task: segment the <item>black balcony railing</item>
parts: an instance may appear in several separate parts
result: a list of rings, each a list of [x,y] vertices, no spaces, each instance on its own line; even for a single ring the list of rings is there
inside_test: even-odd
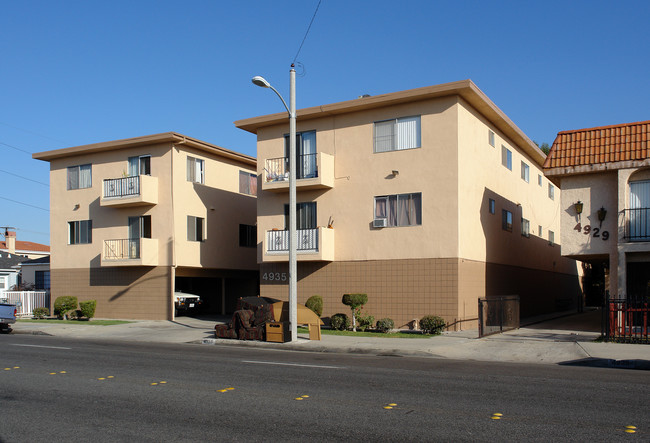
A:
[[[620,299],[606,297],[603,309],[602,331],[604,340],[612,342],[637,343],[650,344],[650,298],[646,295],[637,296],[628,295],[628,297]]]
[[[640,208],[636,209],[625,209],[625,239],[632,241],[650,241],[650,208]]]
[[[141,242],[139,238],[134,239],[121,239],[105,240],[104,245],[104,260],[119,260],[138,259],[140,258]]]
[[[103,181],[104,185],[104,198],[115,198],[139,195],[140,193],[140,176],[132,176],[130,177],[125,177],[114,179],[106,179]]]
[[[268,182],[283,181],[288,181],[289,165],[289,157],[266,159],[266,176]],[[318,176],[317,165],[317,154],[305,154],[297,156],[296,163],[297,167],[296,174],[296,179],[314,178]]]

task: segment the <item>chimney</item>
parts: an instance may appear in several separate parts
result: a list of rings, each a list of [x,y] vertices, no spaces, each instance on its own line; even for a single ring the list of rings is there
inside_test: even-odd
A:
[[[14,231],[10,231],[6,229],[4,234],[7,251],[10,254],[15,254],[16,250],[16,234]]]

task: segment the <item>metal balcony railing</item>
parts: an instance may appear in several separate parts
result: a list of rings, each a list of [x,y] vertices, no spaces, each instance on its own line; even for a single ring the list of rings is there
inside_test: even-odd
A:
[[[104,187],[104,198],[115,198],[139,195],[140,193],[140,176],[132,176],[130,177],[126,177],[114,179],[106,179],[103,181]]]
[[[267,181],[271,182],[288,180],[289,166],[289,157],[281,157],[277,158],[267,159],[265,168],[266,172]],[[298,156],[297,161],[296,179],[314,178],[318,176],[317,159],[317,154],[305,154]]]
[[[317,227],[312,229],[303,229],[297,230],[297,250],[300,251],[318,252],[319,246],[319,231]],[[289,249],[289,230],[279,230],[277,231],[267,231],[267,252],[275,253],[282,252],[288,253]]]
[[[104,245],[104,260],[120,260],[139,259],[141,251],[141,239],[119,239],[105,240]]]
[[[636,209],[625,209],[625,239],[632,241],[650,241],[650,208],[640,208]]]

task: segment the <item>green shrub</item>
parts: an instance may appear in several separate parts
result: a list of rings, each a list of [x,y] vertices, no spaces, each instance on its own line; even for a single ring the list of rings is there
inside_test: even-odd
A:
[[[379,320],[378,320],[376,324],[376,328],[378,331],[386,333],[394,329],[394,322],[392,319],[388,318],[383,318]]]
[[[323,300],[321,296],[319,295],[314,295],[308,299],[306,303],[306,307],[313,311],[319,317],[321,317],[323,309]]]
[[[94,317],[97,303],[96,300],[89,300],[87,301],[83,301],[79,303],[80,310],[83,317],[90,319]]]
[[[82,314],[80,310],[76,309],[74,310],[72,310],[67,313],[67,318],[70,320],[76,320],[82,317]]]
[[[443,330],[445,326],[445,322],[442,317],[431,315],[423,317],[420,321],[420,329],[426,334],[439,335]]]
[[[33,314],[34,318],[39,319],[45,319],[43,318],[49,317],[50,313],[49,308],[45,307],[39,307],[33,309]]]
[[[367,294],[359,293],[354,293],[352,294],[344,294],[342,298],[342,303],[350,307],[352,311],[352,328],[356,333],[356,322],[357,318],[361,315],[360,311],[361,307],[367,303],[368,299]]]
[[[367,314],[363,314],[361,306],[354,311],[354,316],[356,321],[356,325],[363,333],[367,329],[372,327],[374,322],[374,316]]]
[[[59,318],[65,318],[68,312],[72,310],[76,310],[78,303],[77,297],[71,296],[61,296],[56,299],[54,303],[54,311],[55,315]]]
[[[331,316],[330,321],[330,325],[333,329],[340,330],[347,330],[350,326],[350,321],[347,315],[342,313],[338,313]]]

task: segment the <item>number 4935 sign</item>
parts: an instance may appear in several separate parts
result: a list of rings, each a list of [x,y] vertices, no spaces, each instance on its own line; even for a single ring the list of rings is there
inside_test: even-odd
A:
[[[582,226],[579,222],[573,229],[584,234],[588,236],[590,235],[594,238],[600,238],[604,241],[608,240],[610,233],[606,230],[601,231],[600,228],[593,228],[589,225]]]

